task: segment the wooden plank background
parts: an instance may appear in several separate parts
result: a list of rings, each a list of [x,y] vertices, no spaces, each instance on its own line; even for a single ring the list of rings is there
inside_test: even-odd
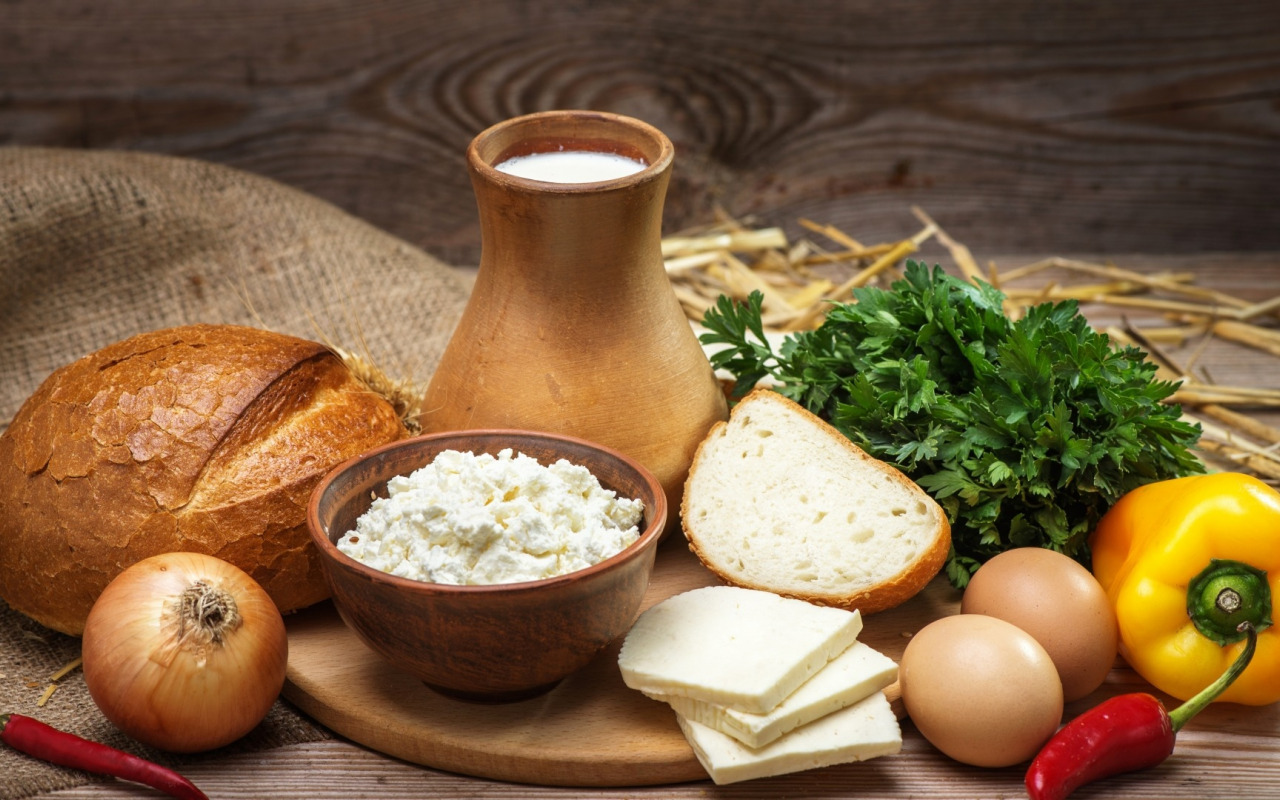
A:
[[[707,220],[712,204],[791,226],[801,215],[837,224],[870,240],[900,236],[916,227],[905,207],[917,202],[975,250],[1137,252],[1280,249],[1280,4],[1276,0],[1025,2],[1013,0],[822,0],[567,2],[420,0],[7,0],[0,4],[0,144],[141,149],[204,158],[263,174],[314,193],[454,263],[475,263],[479,236],[462,153],[471,136],[502,118],[549,108],[587,107],[635,115],[666,130],[678,147],[677,173],[668,204],[668,229]]]

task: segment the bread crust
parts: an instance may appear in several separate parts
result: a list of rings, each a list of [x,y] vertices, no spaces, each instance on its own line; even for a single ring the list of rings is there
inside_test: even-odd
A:
[[[244,569],[267,590],[283,613],[303,607],[329,596],[305,523],[305,508],[311,490],[330,467],[363,450],[404,437],[404,429],[390,404],[360,383],[337,357],[318,343],[254,329],[233,326],[197,325],[145,333],[106,347],[53,373],[25,403],[0,439],[0,596],[17,610],[58,631],[79,636],[91,606],[110,580],[137,560],[179,549],[217,556]]]
[[[732,409],[729,422],[717,422],[698,447],[687,478],[681,508],[681,521],[691,550],[705,566],[728,584],[767,591],[816,604],[860,611],[865,615],[896,607],[922,590],[942,568],[950,551],[950,525],[945,513],[933,498],[896,468],[867,454],[831,425],[798,404],[769,388],[758,388],[750,392]],[[717,566],[714,559],[699,546],[695,521],[691,512],[690,491],[696,473],[703,464],[704,448],[745,408],[754,403],[771,403],[801,416],[803,420],[827,433],[832,442],[869,467],[881,472],[889,479],[901,484],[933,509],[939,522],[938,532],[930,546],[892,578],[848,595],[836,596],[751,584]]]

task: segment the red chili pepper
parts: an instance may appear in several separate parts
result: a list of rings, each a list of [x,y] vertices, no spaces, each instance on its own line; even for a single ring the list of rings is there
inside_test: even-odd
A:
[[[58,730],[31,718],[16,714],[0,715],[0,741],[25,754],[59,765],[123,779],[146,785],[180,800],[208,800],[207,796],[189,781],[174,771],[128,753]]]
[[[1246,647],[1233,665],[1215,682],[1172,712],[1167,712],[1160,700],[1149,694],[1141,693],[1122,695],[1107,700],[1068,723],[1047,743],[1033,761],[1026,775],[1025,784],[1031,800],[1063,800],[1082,785],[1113,775],[1158,766],[1173,752],[1176,733],[1195,715],[1226,689],[1247,666],[1256,648],[1257,635],[1252,623],[1244,622],[1240,627],[1248,636]]]

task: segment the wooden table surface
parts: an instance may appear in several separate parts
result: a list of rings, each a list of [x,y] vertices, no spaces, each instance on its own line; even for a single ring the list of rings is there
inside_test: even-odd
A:
[[[448,798],[633,798],[685,800],[696,798],[835,797],[998,798],[1022,796],[1020,768],[989,770],[959,765],[936,752],[909,723],[904,723],[904,747],[898,756],[722,787],[707,781],[660,787],[625,789],[553,789],[480,780],[407,764],[340,740],[300,745],[202,762],[183,771],[212,798]],[[1114,778],[1077,792],[1077,798],[1280,798],[1280,710],[1275,706],[1262,709],[1218,705],[1205,712],[1238,732],[1226,737],[1199,729],[1194,721],[1179,736],[1174,756],[1156,771]],[[1111,257],[1117,265],[1146,271],[1195,269],[1200,284],[1256,301],[1280,294],[1280,253]],[[1274,358],[1216,340],[1198,358],[1218,384],[1280,387],[1280,371]],[[97,800],[158,795],[127,784],[108,782],[52,793],[59,800]],[[1128,669],[1116,669],[1108,679],[1118,694],[1146,686]],[[1119,320],[1116,309],[1091,308],[1086,311],[1097,324]],[[1035,259],[1024,257],[996,258],[1007,269]],[[1276,425],[1280,417],[1275,411],[1259,415]],[[1188,357],[1196,343],[1187,348],[1179,352]],[[1084,710],[1069,705],[1067,715]]]

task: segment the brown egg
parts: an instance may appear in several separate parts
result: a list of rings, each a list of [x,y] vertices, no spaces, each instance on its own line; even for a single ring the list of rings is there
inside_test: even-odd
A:
[[[929,742],[955,760],[982,767],[1005,767],[1031,759],[1056,730],[1063,712],[1062,688],[1048,654],[1031,636],[1003,620],[979,615],[958,615],[937,620],[918,632],[909,642],[901,661],[899,677],[902,696],[908,715]]]
[[[961,613],[987,615],[1007,621],[1032,635],[1047,651],[1057,668],[1066,702],[1085,697],[1100,686],[1114,663],[1118,644],[1118,628],[1113,608],[1100,584],[1084,567],[1065,555],[1038,547],[1029,547],[1007,551],[986,562],[974,575],[963,596]]]

